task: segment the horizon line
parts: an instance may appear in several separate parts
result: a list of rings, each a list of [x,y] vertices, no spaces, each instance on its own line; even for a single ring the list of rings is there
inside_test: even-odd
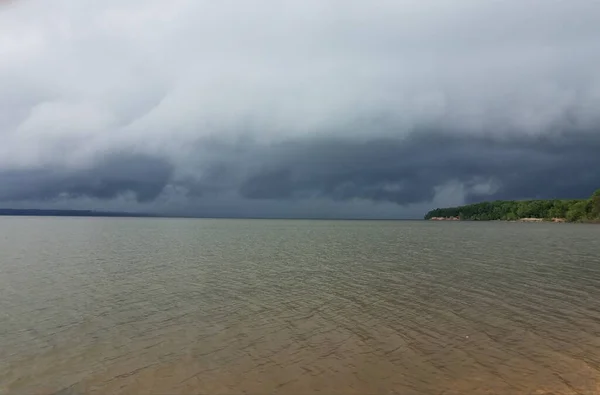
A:
[[[0,216],[33,217],[82,217],[91,218],[95,217],[110,218],[147,218],[180,219],[243,219],[266,220],[343,220],[366,221],[423,221],[423,218],[390,218],[368,217],[312,217],[290,216],[244,216],[226,215],[220,216],[202,215],[157,213],[116,211],[110,211],[87,209],[42,209],[30,208],[26,209],[0,208]]]

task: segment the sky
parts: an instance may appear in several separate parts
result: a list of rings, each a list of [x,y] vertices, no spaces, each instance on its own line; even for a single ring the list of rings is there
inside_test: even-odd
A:
[[[309,0],[284,2],[277,0],[54,0],[0,1],[0,208],[63,208],[132,211],[201,216],[363,218],[421,218],[429,209],[486,200],[544,198],[585,198],[600,186],[600,0]]]

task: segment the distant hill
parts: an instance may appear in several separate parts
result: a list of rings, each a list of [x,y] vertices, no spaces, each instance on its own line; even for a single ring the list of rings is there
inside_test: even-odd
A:
[[[141,213],[113,212],[109,212],[89,210],[66,210],[44,209],[6,209],[0,208],[0,216],[58,216],[81,217],[160,217],[156,215]]]
[[[510,221],[526,219],[532,219],[551,220],[563,222],[600,222],[600,190],[597,190],[589,199],[571,200],[538,200],[516,201],[501,201],[485,202],[455,207],[433,209],[423,217],[427,220],[469,220],[474,221],[505,220]]]

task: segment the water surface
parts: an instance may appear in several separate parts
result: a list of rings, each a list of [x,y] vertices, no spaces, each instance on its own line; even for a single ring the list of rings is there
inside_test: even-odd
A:
[[[600,226],[560,224],[248,220],[204,220],[0,217],[0,394],[171,394],[216,393],[440,394],[600,394]]]

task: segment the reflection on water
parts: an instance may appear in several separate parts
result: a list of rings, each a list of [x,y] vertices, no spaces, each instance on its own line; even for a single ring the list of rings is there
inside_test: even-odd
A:
[[[94,394],[291,393],[384,394],[600,394],[600,226],[549,224],[309,221],[20,218],[0,218],[0,394]]]

